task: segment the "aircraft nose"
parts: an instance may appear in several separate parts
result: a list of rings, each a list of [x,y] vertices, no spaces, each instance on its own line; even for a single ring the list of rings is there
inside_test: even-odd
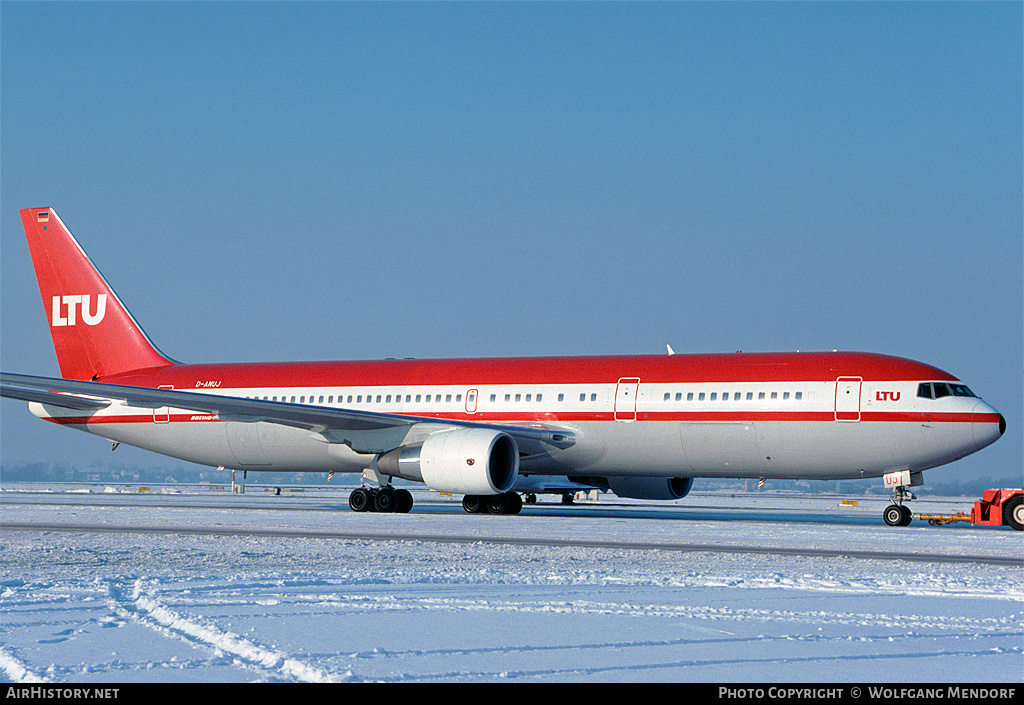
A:
[[[1006,432],[1006,422],[1004,416],[986,403],[982,402],[976,405],[973,410],[972,422],[974,438],[978,448],[982,448],[998,440]]]

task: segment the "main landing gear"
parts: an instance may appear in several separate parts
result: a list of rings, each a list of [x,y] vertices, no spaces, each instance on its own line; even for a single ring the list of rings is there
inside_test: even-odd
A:
[[[519,514],[523,505],[523,500],[517,492],[509,492],[503,494],[486,496],[466,495],[463,500],[463,509],[468,513],[487,513],[495,515],[504,515]]]
[[[350,508],[356,512],[408,513],[414,504],[412,494],[406,489],[396,489],[389,485],[376,489],[365,487],[359,487],[350,494],[349,501]]]

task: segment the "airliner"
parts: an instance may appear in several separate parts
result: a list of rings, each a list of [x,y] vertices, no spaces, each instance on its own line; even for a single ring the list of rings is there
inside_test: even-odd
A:
[[[30,412],[44,420],[184,460],[229,470],[362,473],[361,485],[348,497],[354,511],[407,512],[412,508],[412,493],[394,485],[395,478],[421,483],[436,491],[462,496],[465,511],[516,515],[537,487],[583,486],[635,499],[677,500],[689,493],[694,478],[807,479],[832,480],[879,478],[894,492],[882,519],[891,526],[906,526],[913,516],[906,505],[925,470],[952,462],[996,442],[1007,428],[1003,416],[952,375],[927,364],[885,355],[855,352],[680,354],[617,356],[185,364],[160,353],[51,207],[20,210],[62,378],[5,373],[0,376],[0,395],[29,402]]]

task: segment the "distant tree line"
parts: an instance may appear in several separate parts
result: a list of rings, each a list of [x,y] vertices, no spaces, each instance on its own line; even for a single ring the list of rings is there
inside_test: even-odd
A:
[[[28,463],[17,465],[0,465],[0,482],[51,482],[60,483],[75,482],[90,483],[187,484],[207,483],[212,484],[230,484],[232,471],[198,466],[156,467],[105,466],[91,465],[82,467],[47,463]],[[327,475],[323,473],[300,473],[248,472],[245,481],[248,485],[305,485],[328,484]],[[243,472],[235,471],[237,481],[243,481]],[[335,476],[333,483],[337,485],[339,476]]]

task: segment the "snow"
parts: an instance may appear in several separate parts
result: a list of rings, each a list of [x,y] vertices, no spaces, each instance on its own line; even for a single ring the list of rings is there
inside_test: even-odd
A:
[[[406,515],[355,514],[347,509],[347,490],[316,488],[275,496],[252,487],[242,496],[198,488],[140,494],[135,486],[4,486],[0,497],[4,530],[0,537],[0,681],[65,683],[266,681],[513,682],[674,681],[715,682],[1020,682],[1024,673],[1024,581],[1020,534],[1005,528],[913,525],[896,530],[881,523],[882,497],[842,508],[836,496],[698,493],[673,503],[621,502],[613,498],[574,507],[528,505],[518,517],[464,515],[457,499],[417,490],[414,511]],[[970,511],[966,498],[913,502],[915,512]]]

